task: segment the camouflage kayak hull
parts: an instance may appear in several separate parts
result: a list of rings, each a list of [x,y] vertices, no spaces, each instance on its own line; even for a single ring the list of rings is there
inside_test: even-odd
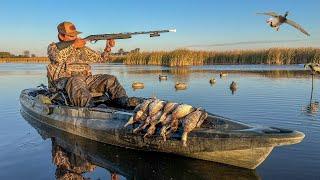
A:
[[[212,161],[231,165],[250,169],[254,169],[264,161],[270,153],[274,147],[299,143],[303,140],[304,134],[300,132],[274,127],[251,126],[220,116],[210,114],[203,125],[189,134],[187,147],[182,147],[181,132],[177,133],[164,142],[162,138],[158,134],[154,135],[149,138],[143,138],[143,134],[131,132],[137,126],[123,127],[131,116],[131,112],[119,109],[84,108],[50,105],[46,105],[38,102],[34,96],[36,89],[27,89],[22,91],[20,97],[21,111],[27,115],[37,120],[50,126],[69,133],[100,142],[121,147],[145,151],[150,151],[170,153],[203,160]]]
[[[139,151],[106,144],[84,138],[58,129],[47,125],[40,122],[36,119],[31,118],[23,112],[21,114],[25,119],[38,133],[43,139],[52,141],[52,151],[58,146],[68,155],[70,163],[74,163],[73,166],[79,168],[79,158],[81,162],[89,162],[89,163],[106,169],[109,171],[123,176],[127,179],[151,179],[155,180],[174,179],[251,179],[261,179],[255,170],[245,169],[213,162],[188,158],[181,156],[165,153]]]

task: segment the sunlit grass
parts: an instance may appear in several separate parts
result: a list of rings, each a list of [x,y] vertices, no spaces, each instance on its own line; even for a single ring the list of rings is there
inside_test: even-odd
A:
[[[181,49],[170,51],[142,52],[135,53],[131,53],[125,56],[121,57],[121,61],[125,64],[132,65],[157,65],[174,66],[197,65],[222,64],[276,64],[280,65],[287,64],[301,64],[309,62],[320,62],[320,48],[270,48],[272,49],[256,50],[244,50],[222,51],[201,51]]]

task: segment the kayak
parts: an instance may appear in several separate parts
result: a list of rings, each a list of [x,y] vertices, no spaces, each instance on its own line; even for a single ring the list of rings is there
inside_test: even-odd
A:
[[[84,108],[59,105],[47,104],[39,102],[35,96],[45,93],[43,89],[25,89],[20,94],[21,111],[28,116],[33,118],[42,123],[60,130],[79,136],[106,144],[143,151],[147,151],[167,153],[226,164],[249,169],[254,169],[262,163],[276,146],[289,145],[298,143],[302,141],[305,135],[301,132],[275,127],[254,126],[245,124],[231,119],[209,113],[208,117],[200,127],[189,133],[188,140],[188,145],[184,147],[181,140],[181,130],[170,137],[167,141],[163,141],[162,137],[158,133],[147,138],[143,138],[144,133],[133,133],[134,126],[123,127],[132,115],[132,111],[128,110],[111,107],[105,108]]]
[[[250,180],[261,179],[255,170],[240,168],[233,166],[226,165],[209,161],[204,161],[196,159],[188,158],[172,154],[155,152],[150,152],[128,149],[102,143],[78,136],[69,133],[40,122],[36,119],[31,118],[22,111],[22,115],[27,122],[33,127],[44,140],[51,140],[52,144],[52,153],[56,149],[61,149],[68,157],[72,168],[84,169],[82,165],[94,165],[106,169],[111,173],[123,176],[127,179],[157,179],[161,180],[166,179],[252,179]]]

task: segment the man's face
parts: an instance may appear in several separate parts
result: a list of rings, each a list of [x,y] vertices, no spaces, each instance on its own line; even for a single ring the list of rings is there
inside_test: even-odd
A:
[[[60,40],[63,41],[72,41],[76,39],[77,39],[77,35],[73,36],[62,34],[58,33],[60,34],[58,35]]]

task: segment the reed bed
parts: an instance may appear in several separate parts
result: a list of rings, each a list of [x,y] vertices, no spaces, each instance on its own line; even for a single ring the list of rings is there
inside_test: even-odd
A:
[[[124,64],[131,65],[153,65],[176,66],[208,65],[215,64],[275,64],[279,65],[290,64],[301,64],[309,62],[320,62],[320,48],[270,48],[272,49],[256,50],[244,50],[222,51],[201,51],[181,49],[171,51],[141,52],[131,53],[123,57],[118,61],[123,61]]]

